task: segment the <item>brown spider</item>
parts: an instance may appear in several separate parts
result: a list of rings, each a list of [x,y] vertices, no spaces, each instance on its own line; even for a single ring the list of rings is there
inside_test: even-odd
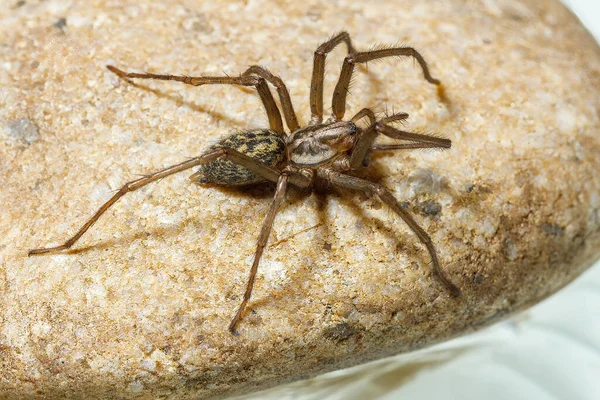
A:
[[[390,57],[410,56],[417,60],[427,81],[442,88],[440,81],[431,77],[425,60],[415,49],[408,47],[385,48],[362,52],[355,51],[348,33],[340,32],[315,50],[310,96],[311,120],[307,127],[299,127],[287,88],[280,78],[261,66],[252,66],[238,77],[195,77],[125,72],[113,66],[106,67],[122,78],[173,80],[196,86],[208,84],[228,84],[255,87],[267,112],[271,128],[236,132],[222,140],[199,156],[127,183],[91,217],[75,235],[59,246],[29,250],[28,255],[34,255],[59,251],[70,248],[101,216],[109,207],[126,194],[167,176],[198,166],[199,170],[190,177],[197,183],[209,183],[228,186],[237,186],[270,181],[276,183],[276,191],[261,230],[244,297],[228,328],[233,334],[251,296],[260,258],[266,245],[273,222],[285,196],[288,183],[304,188],[314,186],[316,180],[323,180],[334,186],[361,191],[371,196],[376,195],[407,223],[427,249],[432,260],[434,274],[443,282],[453,295],[458,296],[461,292],[443,273],[433,244],[429,236],[400,204],[389,191],[379,184],[347,174],[363,166],[369,153],[402,149],[433,148],[451,148],[451,140],[399,130],[388,124],[408,118],[407,113],[396,113],[378,121],[370,109],[364,108],[349,121],[343,121],[348,90],[355,64]],[[323,82],[326,55],[344,41],[348,49],[332,99],[332,116],[323,124]],[[291,133],[285,134],[280,112],[266,82],[271,83],[277,90],[287,125]],[[394,144],[373,144],[379,134],[407,142]],[[365,116],[371,123],[363,130],[354,123]]]

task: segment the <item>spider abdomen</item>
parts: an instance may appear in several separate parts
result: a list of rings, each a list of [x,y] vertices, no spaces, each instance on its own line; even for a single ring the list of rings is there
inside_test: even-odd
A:
[[[223,139],[211,147],[211,149],[222,148],[230,148],[255,159],[271,167],[276,168],[284,161],[286,152],[285,142],[281,135],[268,129],[256,129],[237,132]],[[237,186],[246,185],[263,181],[264,179],[248,169],[223,158],[219,158],[200,167],[199,171],[192,175],[191,179],[198,183],[204,184],[209,183],[230,186]]]

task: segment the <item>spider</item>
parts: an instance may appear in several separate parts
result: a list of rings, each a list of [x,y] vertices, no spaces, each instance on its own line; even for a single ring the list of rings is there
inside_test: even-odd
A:
[[[376,196],[404,221],[426,248],[431,258],[433,273],[456,297],[461,291],[444,275],[435,248],[429,236],[383,185],[351,175],[353,172],[367,165],[367,157],[372,153],[394,150],[426,148],[451,148],[450,139],[399,130],[389,124],[409,118],[407,113],[396,113],[378,120],[372,110],[364,108],[347,121],[343,120],[348,90],[355,65],[389,57],[412,57],[420,64],[425,80],[443,90],[440,81],[432,77],[424,59],[413,47],[389,47],[361,52],[356,51],[347,32],[340,32],[319,46],[314,53],[313,71],[310,92],[311,119],[307,126],[300,127],[287,88],[280,78],[262,66],[252,66],[239,76],[198,77],[126,72],[108,64],[108,69],[123,79],[151,79],[177,81],[196,86],[211,84],[224,84],[255,87],[268,116],[270,129],[255,129],[236,132],[210,147],[201,155],[126,183],[70,238],[63,245],[29,250],[29,256],[68,250],[113,204],[126,194],[168,176],[195,167],[200,169],[189,177],[194,183],[233,186],[273,182],[276,186],[274,197],[262,226],[243,299],[228,328],[231,333],[235,333],[252,293],[258,266],[276,216],[282,204],[289,184],[302,188],[313,188],[317,182],[326,182],[330,186],[363,192],[371,197]],[[344,60],[339,78],[332,97],[332,115],[323,123],[323,86],[326,55],[343,42],[346,46],[348,53]],[[280,111],[269,88],[268,82],[276,88],[289,133],[285,133]],[[401,141],[393,144],[373,144],[379,134]],[[362,118],[368,118],[369,126],[362,129],[355,123]]]

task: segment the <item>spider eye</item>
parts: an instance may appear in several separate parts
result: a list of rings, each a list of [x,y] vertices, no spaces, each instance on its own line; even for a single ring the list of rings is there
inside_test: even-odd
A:
[[[349,132],[350,136],[353,136],[360,132],[361,130],[357,125],[352,122],[349,123],[351,124],[350,127]]]

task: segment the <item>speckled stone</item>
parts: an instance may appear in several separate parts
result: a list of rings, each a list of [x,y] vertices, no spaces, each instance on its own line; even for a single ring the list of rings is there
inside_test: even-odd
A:
[[[419,0],[395,0],[374,8],[368,0],[283,2],[99,1],[15,1],[0,10],[0,203],[0,371],[0,398],[197,399],[242,393],[436,343],[484,326],[543,299],[572,280],[600,255],[600,49],[574,17],[556,1],[521,0],[424,2]],[[357,69],[347,115],[369,105],[377,111],[403,110],[411,114],[405,129],[443,134],[454,141],[451,151],[416,151],[374,156],[369,177],[386,185],[432,236],[444,268],[464,293],[454,299],[431,274],[428,254],[408,228],[378,201],[339,191],[312,194],[293,189],[284,204],[262,262],[252,301],[236,337],[225,330],[240,301],[260,227],[274,189],[269,186],[240,190],[204,188],[189,183],[187,173],[170,177],[123,198],[68,253],[27,258],[29,248],[62,243],[124,182],[197,154],[232,130],[267,126],[265,115],[253,90],[215,86],[194,88],[171,82],[126,83],[105,69],[107,63],[127,69],[198,75],[238,74],[251,64],[264,64],[286,81],[301,122],[308,122],[310,78],[313,50],[334,32],[347,29],[360,50],[382,42],[417,46],[447,89],[443,102],[412,61],[389,60]],[[325,110],[344,52],[336,50],[328,60]]]

